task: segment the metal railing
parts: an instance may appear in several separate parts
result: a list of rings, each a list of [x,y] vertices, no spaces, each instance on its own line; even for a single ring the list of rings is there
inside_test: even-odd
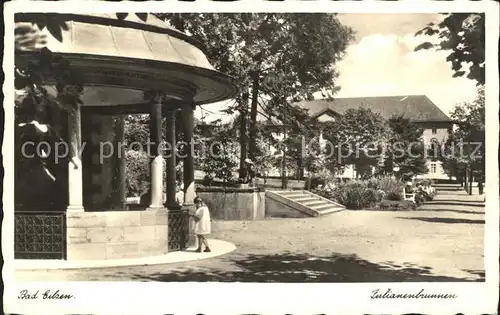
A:
[[[169,252],[184,250],[187,246],[188,237],[189,231],[189,216],[186,210],[172,210],[168,212],[168,244]]]
[[[36,211],[15,211],[15,226],[14,231],[15,235],[14,246],[14,255],[15,259],[66,259],[66,220],[64,212]]]

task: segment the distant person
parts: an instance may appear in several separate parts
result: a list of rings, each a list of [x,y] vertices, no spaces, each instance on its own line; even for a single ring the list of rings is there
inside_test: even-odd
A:
[[[422,196],[424,200],[428,201],[432,199],[431,198],[429,194],[423,185],[419,183],[417,186],[417,192]]]
[[[479,181],[478,185],[479,195],[483,195],[484,191],[484,185],[482,181]]]
[[[200,197],[195,197],[194,201],[196,208],[195,213],[191,215],[195,221],[195,233],[198,239],[198,247],[196,252],[202,252],[202,247],[204,244],[205,248],[204,252],[211,252],[208,242],[206,238],[211,232],[211,223],[209,209],[205,204]]]
[[[412,181],[408,181],[410,180],[406,181],[405,186],[406,193],[413,193],[414,191],[413,185]]]
[[[245,159],[244,175],[243,179],[244,178],[246,183],[253,183],[254,177],[255,179],[256,174],[253,168],[253,162],[249,159]]]
[[[176,192],[175,199],[177,204],[179,205],[183,205],[184,201],[184,198],[183,185],[180,185],[176,186]]]

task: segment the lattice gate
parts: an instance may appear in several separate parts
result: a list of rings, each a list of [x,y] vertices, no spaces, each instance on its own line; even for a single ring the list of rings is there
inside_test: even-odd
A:
[[[168,244],[169,252],[176,251],[184,250],[187,246],[188,237],[189,229],[189,216],[186,211],[178,210],[170,210],[168,213]]]
[[[64,212],[53,212],[15,211],[15,228],[14,255],[15,259],[66,259],[66,220]]]

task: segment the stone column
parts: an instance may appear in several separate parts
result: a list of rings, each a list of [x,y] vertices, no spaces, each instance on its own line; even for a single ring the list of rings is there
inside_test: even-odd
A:
[[[183,162],[184,200],[183,208],[190,213],[195,211],[194,199],[196,195],[195,189],[194,172],[194,159],[193,152],[194,144],[192,143],[193,139],[194,118],[193,117],[193,108],[187,107],[182,110],[184,142],[186,142],[187,148]],[[187,241],[187,246],[196,246],[197,240],[196,236],[194,233],[194,221],[191,217],[189,220],[189,233]]]
[[[124,140],[125,142],[125,129],[124,131],[125,123],[125,116],[119,116],[118,121],[117,129],[118,139],[118,154],[117,152],[119,167],[119,173],[118,177],[119,179],[118,190],[119,188],[120,207],[124,210],[128,210],[126,199],[126,162]]]
[[[185,153],[185,157],[183,163],[184,189],[184,203],[188,205],[194,204],[194,199],[196,195],[195,191],[194,172],[194,159],[192,150],[193,148],[192,142],[193,140],[193,133],[194,123],[193,112],[192,108],[184,108],[182,112],[183,116],[183,127],[184,140],[187,144],[187,149]]]
[[[165,206],[169,209],[177,208],[175,197],[176,193],[176,145],[175,122],[175,110],[172,109],[167,111],[166,118],[166,152],[166,191],[167,189],[166,198],[166,202]]]
[[[162,99],[160,95],[151,106],[150,121],[150,142],[151,163],[150,172],[151,178],[150,195],[151,199],[150,208],[163,208],[163,158],[159,149],[162,138],[162,105],[161,103]]]
[[[67,212],[84,212],[83,199],[83,177],[81,155],[81,111],[80,104],[77,104],[73,110],[69,112],[68,119],[69,145],[70,162],[68,164],[68,201]]]

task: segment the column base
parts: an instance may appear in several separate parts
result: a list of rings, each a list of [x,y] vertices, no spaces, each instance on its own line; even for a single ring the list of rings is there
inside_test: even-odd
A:
[[[85,210],[83,206],[81,205],[69,205],[71,206],[67,206],[66,211],[67,212],[85,212]]]

